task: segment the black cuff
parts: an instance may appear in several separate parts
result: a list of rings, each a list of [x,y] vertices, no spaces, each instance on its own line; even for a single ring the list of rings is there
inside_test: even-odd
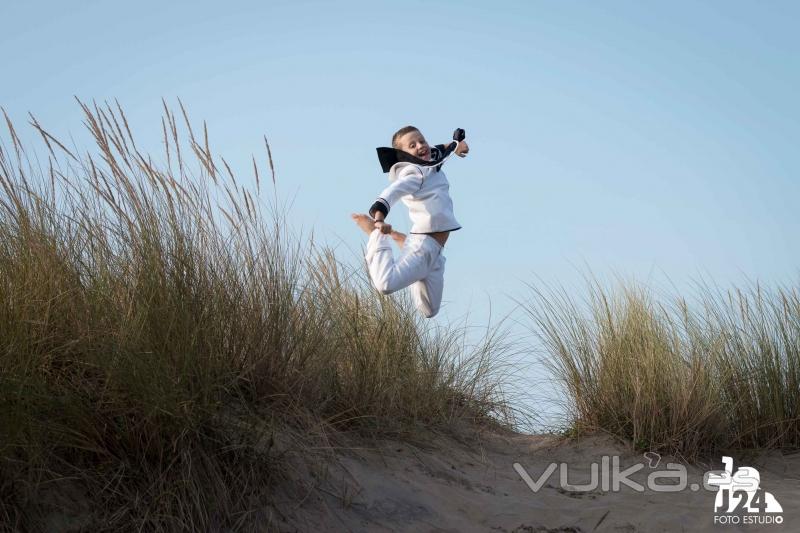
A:
[[[379,211],[383,214],[384,218],[388,215],[389,211],[388,205],[386,203],[383,199],[379,198],[375,203],[373,203],[369,210],[369,215],[374,218],[374,213]]]

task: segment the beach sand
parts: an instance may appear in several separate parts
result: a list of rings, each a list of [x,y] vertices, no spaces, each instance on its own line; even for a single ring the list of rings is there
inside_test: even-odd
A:
[[[644,456],[610,437],[599,435],[570,439],[546,435],[525,435],[491,429],[465,441],[439,435],[415,444],[385,441],[373,448],[345,451],[334,464],[325,468],[316,489],[300,504],[288,501],[280,506],[283,516],[281,528],[287,531],[399,531],[406,532],[437,531],[460,532],[483,531],[511,532],[674,531],[800,531],[800,454],[785,455],[775,451],[748,459],[734,455],[734,469],[747,464],[759,469],[762,489],[771,492],[783,507],[782,524],[760,525],[723,525],[714,523],[715,492],[702,489],[691,491],[692,484],[702,484],[704,471],[722,468],[720,456],[711,464],[681,462],[672,457]],[[598,487],[592,490],[576,490],[561,485],[556,469],[537,492],[532,491],[512,465],[518,462],[535,482],[552,463],[567,463],[570,485],[588,483],[592,461],[601,466],[604,457],[619,457],[619,471],[640,463],[642,467],[628,479],[646,486],[647,476],[656,471],[665,471],[666,463],[680,463],[686,467],[686,489],[673,492],[660,492],[646,487],[642,493],[623,484],[620,491],[604,490],[598,473]],[[673,487],[681,481],[674,476],[656,482]]]

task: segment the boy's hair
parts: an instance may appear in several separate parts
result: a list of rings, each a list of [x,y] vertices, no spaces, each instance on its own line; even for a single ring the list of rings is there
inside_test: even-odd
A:
[[[409,125],[400,129],[393,135],[392,140],[392,148],[399,149],[397,142],[399,138],[406,134],[410,132],[415,131],[419,132],[418,128],[413,126]]]

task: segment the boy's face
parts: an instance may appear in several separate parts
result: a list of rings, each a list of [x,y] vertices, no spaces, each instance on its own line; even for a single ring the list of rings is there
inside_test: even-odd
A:
[[[418,131],[411,131],[398,138],[397,142],[399,149],[416,157],[423,160],[430,161],[431,156],[430,147],[422,134]]]

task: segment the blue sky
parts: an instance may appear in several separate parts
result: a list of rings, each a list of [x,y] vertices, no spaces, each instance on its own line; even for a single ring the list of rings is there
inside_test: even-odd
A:
[[[562,284],[581,294],[581,274],[588,268],[601,278],[616,274],[658,284],[668,279],[682,292],[700,275],[723,286],[749,279],[770,283],[797,283],[799,259],[800,137],[800,4],[793,2],[493,2],[170,2],[31,2],[0,5],[0,47],[3,57],[0,103],[18,123],[31,111],[57,136],[80,135],[80,111],[72,98],[120,100],[142,145],[159,149],[161,97],[172,103],[180,96],[195,120],[207,120],[215,151],[246,173],[252,152],[263,162],[263,133],[269,137],[277,167],[279,194],[294,201],[290,219],[357,261],[364,238],[348,219],[349,212],[366,210],[385,183],[373,151],[403,125],[416,124],[433,143],[446,141],[456,126],[466,128],[471,156],[446,164],[457,216],[464,228],[448,241],[445,305],[438,321],[456,320],[468,313],[474,325],[512,311],[514,298],[524,298],[526,281]],[[402,207],[390,219],[401,230],[409,226]]]

